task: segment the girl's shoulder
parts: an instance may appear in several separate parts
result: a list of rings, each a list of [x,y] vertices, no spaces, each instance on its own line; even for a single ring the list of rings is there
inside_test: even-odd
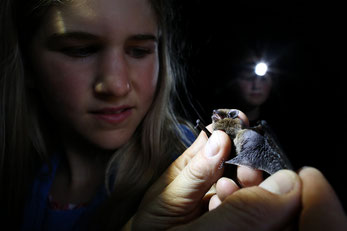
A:
[[[182,135],[182,140],[186,146],[190,146],[195,140],[197,136],[196,132],[193,128],[193,127],[186,124],[180,124],[180,131]]]

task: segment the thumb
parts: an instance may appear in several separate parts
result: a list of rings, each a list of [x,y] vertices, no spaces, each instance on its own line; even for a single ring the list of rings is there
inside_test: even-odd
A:
[[[333,231],[342,230],[347,230],[347,217],[345,213],[341,203],[338,198],[334,190],[322,173],[317,169],[310,167],[305,167],[298,173],[303,182],[302,209],[300,223],[300,229],[305,230],[316,230],[314,231],[327,230]]]
[[[295,217],[300,208],[301,186],[301,182],[297,174],[292,171],[286,170],[281,170],[268,178],[259,186],[240,189],[226,198],[220,206],[192,222],[189,225],[180,227],[184,230],[241,230],[245,231],[250,230],[266,231],[273,230],[281,230],[287,227]]]
[[[222,165],[224,161],[230,153],[231,145],[231,141],[229,137],[226,133],[219,131],[214,131],[208,141],[201,142],[197,141],[165,172],[157,184],[147,192],[132,223],[133,230],[142,230],[167,229],[179,224],[186,223],[201,215],[202,200],[205,194],[223,173]]]
[[[223,174],[223,163],[225,159],[227,159],[231,149],[231,141],[229,137],[226,133],[219,131],[214,131],[207,142],[182,170],[172,182],[166,187],[165,194],[161,195],[166,198],[181,198],[185,201],[190,200],[189,204],[194,206],[195,204],[199,203],[206,193],[211,187]]]

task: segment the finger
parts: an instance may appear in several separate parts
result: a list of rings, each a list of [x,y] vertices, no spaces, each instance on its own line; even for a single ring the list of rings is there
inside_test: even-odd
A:
[[[190,159],[189,160],[195,156],[206,143],[208,139],[208,138],[207,134],[203,131],[201,131],[198,137],[194,143],[183,153],[185,154],[180,156],[182,157]],[[208,131],[210,131],[212,134],[212,124],[211,124],[206,127]],[[178,161],[176,164],[180,164],[181,161]],[[186,161],[182,161],[184,163],[186,163]],[[182,166],[185,167],[185,165]]]
[[[215,195],[211,197],[209,204],[209,209],[208,207],[209,211],[210,211],[216,208],[221,204],[222,204],[222,202],[217,195]]]
[[[222,201],[223,201],[229,196],[233,193],[237,191],[239,188],[235,182],[229,178],[223,177],[218,180],[216,184],[216,190],[218,198]]]
[[[222,174],[223,172],[222,164],[229,154],[231,147],[231,142],[229,138],[224,132],[218,131],[214,131],[208,141],[179,173],[175,179],[160,191],[157,190],[164,184],[160,183],[158,188],[150,188],[143,199],[134,221],[133,225],[140,224],[144,230],[153,228],[153,224],[144,225],[149,219],[157,228],[166,229],[172,226],[170,222],[181,223],[186,223],[201,215],[205,204],[203,200],[206,193]],[[162,176],[171,175],[167,173]],[[169,222],[165,218],[169,218]],[[158,220],[158,213],[160,215]]]
[[[208,198],[216,194],[216,184],[213,184],[209,190],[205,195],[206,198]]]
[[[238,117],[243,121],[247,128],[248,126],[249,128],[249,121],[246,115],[242,111],[238,110],[239,112]]]
[[[208,139],[207,134],[203,131],[201,131],[199,135],[195,141],[193,143],[176,161],[167,169],[166,173],[169,172],[172,177],[175,178],[186,166],[195,155],[205,146]],[[208,130],[212,132],[212,126],[211,124],[205,128],[209,129]]]
[[[216,184],[213,184],[211,188],[209,190],[205,195],[202,200],[202,209],[205,211],[209,210],[211,199],[215,197],[216,193]]]
[[[197,138],[190,147],[171,164],[165,171],[162,175],[151,187],[148,194],[150,194],[154,196],[156,196],[169,184],[174,180],[177,176],[187,165],[196,154],[205,146],[208,139],[207,135],[202,131]],[[206,128],[211,131],[212,129],[211,125],[210,125]]]
[[[175,198],[175,200],[184,199],[185,204],[189,204],[190,209],[198,204],[206,193],[211,187],[223,174],[223,164],[222,164],[229,154],[231,149],[231,142],[228,136],[224,132],[218,131],[214,131],[205,146],[193,158],[188,164],[167,187],[163,194],[161,196],[164,198]]]
[[[302,204],[303,208],[300,221],[300,230],[329,230],[334,231],[341,230],[347,230],[347,219],[340,202],[332,188],[321,172],[313,168],[307,167],[300,170],[299,175],[303,182],[303,191]]]
[[[268,178],[259,186],[244,188],[237,191],[232,194],[219,206],[215,209],[192,222],[181,229],[186,230],[215,230],[217,226],[219,230],[255,230],[262,231],[281,230],[287,226],[295,216],[300,208],[301,184],[299,176],[293,172],[288,170],[281,170]]]
[[[232,180],[228,178],[224,177],[222,177],[217,181],[215,189],[216,189],[216,194],[210,198],[208,209],[209,207],[209,211],[218,207],[225,199],[227,197],[239,189],[239,188],[236,183]]]
[[[237,171],[237,178],[242,187],[248,187],[258,185],[263,181],[263,176],[262,171],[250,168],[246,166],[238,166]]]

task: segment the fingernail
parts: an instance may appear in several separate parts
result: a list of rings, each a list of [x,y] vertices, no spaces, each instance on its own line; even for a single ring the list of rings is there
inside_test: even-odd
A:
[[[208,140],[205,147],[205,155],[208,157],[212,157],[219,153],[219,143],[218,136],[214,131]]]
[[[298,178],[297,178],[295,173],[289,170],[280,170],[273,175],[269,177],[259,185],[261,187],[270,192],[281,195],[289,192],[293,189],[296,182]]]

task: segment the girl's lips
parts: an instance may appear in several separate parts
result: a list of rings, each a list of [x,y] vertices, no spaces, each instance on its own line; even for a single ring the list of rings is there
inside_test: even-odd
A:
[[[251,93],[250,96],[253,97],[261,97],[262,95],[262,93]]]
[[[132,108],[130,107],[123,107],[121,108],[104,108],[100,110],[96,111],[93,111],[92,114],[97,118],[103,121],[107,122],[111,124],[118,124],[122,122],[128,118],[131,114],[132,112]]]

